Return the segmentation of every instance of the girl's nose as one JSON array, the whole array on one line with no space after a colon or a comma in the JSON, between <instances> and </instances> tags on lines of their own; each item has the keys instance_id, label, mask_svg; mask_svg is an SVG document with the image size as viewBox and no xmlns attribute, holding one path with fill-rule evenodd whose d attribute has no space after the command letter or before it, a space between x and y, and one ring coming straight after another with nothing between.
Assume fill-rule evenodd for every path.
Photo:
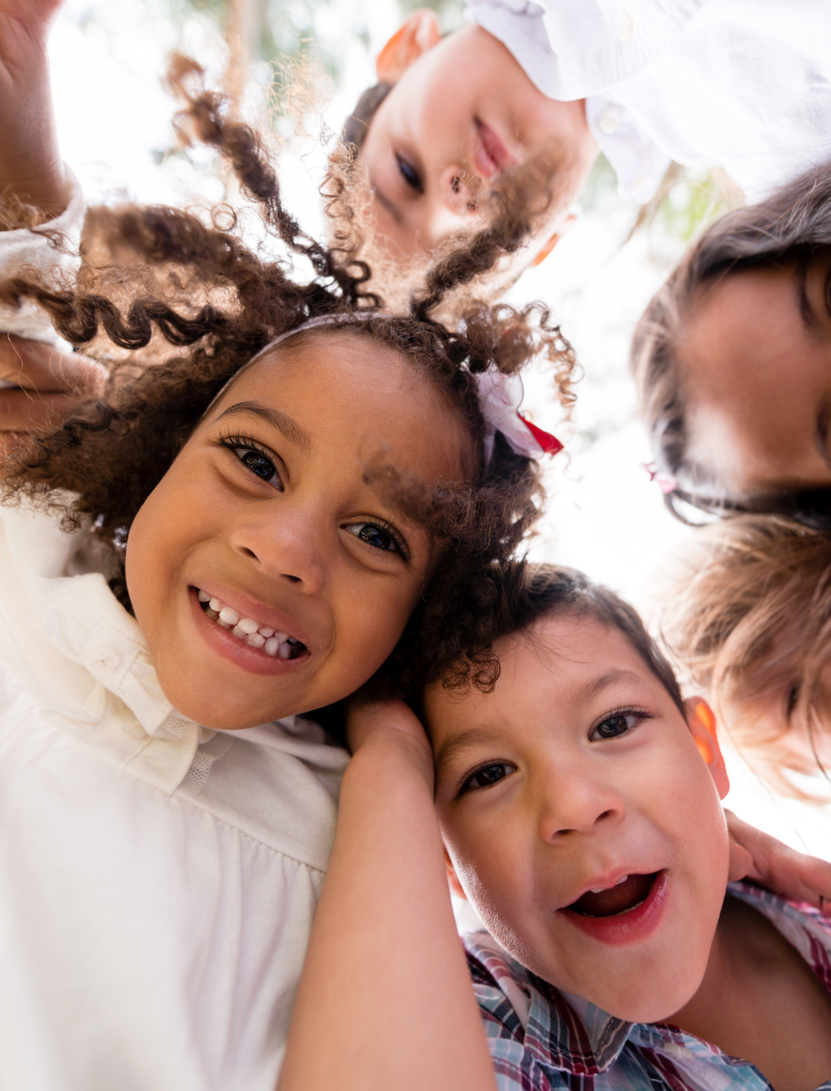
<instances>
[{"instance_id":1,"label":"girl's nose","mask_svg":"<svg viewBox=\"0 0 831 1091\"><path fill-rule=\"evenodd\" d=\"M301 590L310 594L319 592L324 587L327 568L326 531L322 520L300 505L284 501L274 506L264 504L259 512L234 527L231 537L231 545L235 551L253 560L265 575L300 585Z\"/></svg>"},{"instance_id":2,"label":"girl's nose","mask_svg":"<svg viewBox=\"0 0 831 1091\"><path fill-rule=\"evenodd\" d=\"M570 834L595 832L600 826L607 826L621 819L625 810L622 797L611 784L601 777L589 775L573 770L559 770L556 777L549 778L540 790L539 821L540 834L546 842L553 843Z\"/></svg>"},{"instance_id":3,"label":"girl's nose","mask_svg":"<svg viewBox=\"0 0 831 1091\"><path fill-rule=\"evenodd\" d=\"M444 203L451 211L460 216L469 215L476 212L480 206L482 194L482 181L477 174L467 171L459 163L445 168L442 172L440 179L440 189Z\"/></svg>"}]
</instances>

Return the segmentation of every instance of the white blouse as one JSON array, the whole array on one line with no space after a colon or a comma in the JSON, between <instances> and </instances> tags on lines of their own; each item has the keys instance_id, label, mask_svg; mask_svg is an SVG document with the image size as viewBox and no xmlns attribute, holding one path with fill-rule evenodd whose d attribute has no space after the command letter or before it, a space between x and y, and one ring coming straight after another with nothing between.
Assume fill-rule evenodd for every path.
<instances>
[{"instance_id":1,"label":"white blouse","mask_svg":"<svg viewBox=\"0 0 831 1091\"><path fill-rule=\"evenodd\" d=\"M588 123L600 147L616 169L621 195L650 200L670 160L692 166L722 166L752 202L808 167L831 158L831 4L821 0L483 0L468 0L468 15L505 44L543 94L562 101L585 98Z\"/></svg>"},{"instance_id":2,"label":"white blouse","mask_svg":"<svg viewBox=\"0 0 831 1091\"><path fill-rule=\"evenodd\" d=\"M21 507L0 509L0 1087L30 1091L274 1091L308 936L334 833L337 796L347 754L325 743L319 727L297 718L237 732L211 732L175 712L161 691L138 625L109 591L104 560L85 530L66 535L50 518ZM26 252L48 266L54 258L40 243ZM0 268L4 239L20 232L0 233Z\"/></svg>"}]
</instances>

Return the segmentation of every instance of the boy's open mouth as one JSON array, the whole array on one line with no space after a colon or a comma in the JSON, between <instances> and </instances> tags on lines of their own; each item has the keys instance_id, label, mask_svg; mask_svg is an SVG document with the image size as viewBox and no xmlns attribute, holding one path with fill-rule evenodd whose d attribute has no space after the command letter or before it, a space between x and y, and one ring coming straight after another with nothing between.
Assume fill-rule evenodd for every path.
<instances>
[{"instance_id":1,"label":"boy's open mouth","mask_svg":"<svg viewBox=\"0 0 831 1091\"><path fill-rule=\"evenodd\" d=\"M588 891L573 903L565 908L583 916L592 917L606 917L628 912L638 907L648 898L658 874L634 874L625 876L611 888Z\"/></svg>"},{"instance_id":2,"label":"boy's open mouth","mask_svg":"<svg viewBox=\"0 0 831 1091\"><path fill-rule=\"evenodd\" d=\"M197 596L203 612L220 626L251 647L258 649L270 656L286 660L295 659L306 651L306 646L288 634L259 623L256 619L241 616L234 608L222 602L201 589L197 589Z\"/></svg>"}]
</instances>

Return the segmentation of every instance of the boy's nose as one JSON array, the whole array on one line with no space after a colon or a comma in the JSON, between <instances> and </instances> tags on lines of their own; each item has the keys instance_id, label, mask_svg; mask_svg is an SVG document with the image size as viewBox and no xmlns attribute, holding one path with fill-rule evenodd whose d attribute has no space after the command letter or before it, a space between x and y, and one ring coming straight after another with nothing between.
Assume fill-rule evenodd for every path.
<instances>
[{"instance_id":1,"label":"boy's nose","mask_svg":"<svg viewBox=\"0 0 831 1091\"><path fill-rule=\"evenodd\" d=\"M283 578L298 586L306 593L317 593L324 587L327 568L324 543L325 533L321 521L289 503L281 503L274 509L266 511L267 505L259 512L234 528L231 537L232 549L256 562L263 575L278 579Z\"/></svg>"},{"instance_id":2,"label":"boy's nose","mask_svg":"<svg viewBox=\"0 0 831 1091\"><path fill-rule=\"evenodd\" d=\"M460 164L453 164L441 171L440 188L443 200L446 206L457 215L464 216L470 215L478 211L482 198L483 183L479 175L466 169Z\"/></svg>"},{"instance_id":3,"label":"boy's nose","mask_svg":"<svg viewBox=\"0 0 831 1091\"><path fill-rule=\"evenodd\" d=\"M582 776L574 772L570 775L558 776L555 784L550 782L541 797L539 820L540 835L548 843L555 843L567 835L578 833L593 833L599 826L613 823L623 817L624 807L622 799L612 786L595 777Z\"/></svg>"}]
</instances>

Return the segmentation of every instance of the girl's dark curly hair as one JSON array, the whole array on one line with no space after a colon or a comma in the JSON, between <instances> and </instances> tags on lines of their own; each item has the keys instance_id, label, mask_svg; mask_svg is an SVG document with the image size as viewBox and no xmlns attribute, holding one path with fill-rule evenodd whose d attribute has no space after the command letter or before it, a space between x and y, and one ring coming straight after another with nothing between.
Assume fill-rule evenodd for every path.
<instances>
[{"instance_id":1,"label":"girl's dark curly hair","mask_svg":"<svg viewBox=\"0 0 831 1091\"><path fill-rule=\"evenodd\" d=\"M418 613L420 622L431 625L436 596L450 595L475 619L480 595L490 595L489 581L478 576L511 556L539 513L541 489L537 463L513 452L499 436L487 467L483 452L485 428L478 402L476 376L490 368L515 374L535 355L552 361L560 397L565 406L572 404L573 352L541 303L519 310L506 306L469 308L459 331L446 328L431 316L446 291L466 282L481 260L459 253L436 270L408 315L392 316L381 311L382 301L368 288L369 268L308 238L282 205L279 180L258 135L248 125L229 119L223 97L191 83L201 75L194 64L181 62L171 79L186 101L181 120L202 140L218 149L232 167L243 195L256 207L270 240L282 243L283 257L269 261L241 240L240 216L227 205L215 209L209 225L193 214L168 207L99 208L88 214L78 283L67 291L19 278L0 284L0 301L13 305L32 299L47 312L59 334L75 345L105 344L110 355L121 350L102 398L84 404L53 432L37 436L5 461L0 497L4 503L24 496L58 513L67 530L91 519L98 536L120 556L131 523L222 386L268 342L318 316L343 317L350 331L396 350L432 380L466 424L472 440L474 475L467 485L425 493L388 465L368 466L366 472L420 517L447 546L430 592ZM445 636L435 653L449 663L469 641L462 633ZM314 273L303 282L292 270L294 257L307 260Z\"/></svg>"},{"instance_id":2,"label":"girl's dark curly hair","mask_svg":"<svg viewBox=\"0 0 831 1091\"><path fill-rule=\"evenodd\" d=\"M728 213L712 224L689 250L646 309L637 326L631 348L631 366L638 388L640 412L652 440L656 472L675 482L675 487L664 496L668 509L683 522L696 522L695 510L717 516L763 512L786 515L819 529L831 529L831 489L785 490L773 494L731 497L720 477L717 466L691 456L686 393L677 347L693 303L703 287L739 271L792 264L805 266L818 255L831 252L831 162L810 169L760 203Z\"/></svg>"}]
</instances>

